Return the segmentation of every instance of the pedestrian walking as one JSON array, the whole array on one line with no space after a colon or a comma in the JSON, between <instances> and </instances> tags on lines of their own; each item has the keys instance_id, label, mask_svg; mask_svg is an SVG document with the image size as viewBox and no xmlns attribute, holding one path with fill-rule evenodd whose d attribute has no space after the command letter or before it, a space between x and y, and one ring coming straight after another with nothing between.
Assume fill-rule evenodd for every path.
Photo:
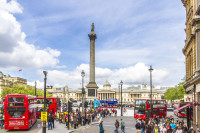
<instances>
[{"instance_id":1,"label":"pedestrian walking","mask_svg":"<svg viewBox=\"0 0 200 133\"><path fill-rule=\"evenodd\" d=\"M153 133L160 133L160 129L159 129L157 124L155 124L155 126L153 130Z\"/></svg>"},{"instance_id":2,"label":"pedestrian walking","mask_svg":"<svg viewBox=\"0 0 200 133\"><path fill-rule=\"evenodd\" d=\"M99 125L99 130L100 128L99 133L104 133L103 122L102 120Z\"/></svg>"},{"instance_id":3,"label":"pedestrian walking","mask_svg":"<svg viewBox=\"0 0 200 133\"><path fill-rule=\"evenodd\" d=\"M115 126L116 129L114 131L116 132L114 133L118 133L119 123L118 119L116 119Z\"/></svg>"},{"instance_id":4,"label":"pedestrian walking","mask_svg":"<svg viewBox=\"0 0 200 133\"><path fill-rule=\"evenodd\" d=\"M136 125L135 126L137 133L140 133L141 131L141 126L139 118L137 121L136 119Z\"/></svg>"},{"instance_id":5,"label":"pedestrian walking","mask_svg":"<svg viewBox=\"0 0 200 133\"><path fill-rule=\"evenodd\" d=\"M140 129L141 127L141 133L144 133L145 131L145 122L146 121L142 120L141 125Z\"/></svg>"},{"instance_id":6,"label":"pedestrian walking","mask_svg":"<svg viewBox=\"0 0 200 133\"><path fill-rule=\"evenodd\" d=\"M186 125L187 124L183 124L183 128L182 129L183 133L187 133L188 129Z\"/></svg>"},{"instance_id":7,"label":"pedestrian walking","mask_svg":"<svg viewBox=\"0 0 200 133\"><path fill-rule=\"evenodd\" d=\"M50 130L51 129L52 131L52 119L50 113L48 116L48 121L47 119L48 123L48 130Z\"/></svg>"},{"instance_id":8,"label":"pedestrian walking","mask_svg":"<svg viewBox=\"0 0 200 133\"><path fill-rule=\"evenodd\" d=\"M167 130L164 125L163 125L161 129L160 130L161 133L166 133L167 131Z\"/></svg>"},{"instance_id":9,"label":"pedestrian walking","mask_svg":"<svg viewBox=\"0 0 200 133\"><path fill-rule=\"evenodd\" d=\"M53 128L54 128L54 119L55 119L53 114L51 114L51 120Z\"/></svg>"},{"instance_id":10,"label":"pedestrian walking","mask_svg":"<svg viewBox=\"0 0 200 133\"><path fill-rule=\"evenodd\" d=\"M123 119L121 119L121 129L122 133L125 133L125 123Z\"/></svg>"},{"instance_id":11,"label":"pedestrian walking","mask_svg":"<svg viewBox=\"0 0 200 133\"><path fill-rule=\"evenodd\" d=\"M77 118L75 116L73 119L74 127L75 130L77 126Z\"/></svg>"},{"instance_id":12,"label":"pedestrian walking","mask_svg":"<svg viewBox=\"0 0 200 133\"><path fill-rule=\"evenodd\" d=\"M4 126L4 114L2 113L0 113L0 126L2 130Z\"/></svg>"},{"instance_id":13,"label":"pedestrian walking","mask_svg":"<svg viewBox=\"0 0 200 133\"><path fill-rule=\"evenodd\" d=\"M176 125L173 120L172 123L170 125L172 130L175 130L176 129Z\"/></svg>"},{"instance_id":14,"label":"pedestrian walking","mask_svg":"<svg viewBox=\"0 0 200 133\"><path fill-rule=\"evenodd\" d=\"M146 127L146 133L152 133L152 131L150 123L148 123L148 125Z\"/></svg>"},{"instance_id":15,"label":"pedestrian walking","mask_svg":"<svg viewBox=\"0 0 200 133\"><path fill-rule=\"evenodd\" d=\"M183 132L180 126L179 126L176 132L177 133L183 133Z\"/></svg>"}]
</instances>

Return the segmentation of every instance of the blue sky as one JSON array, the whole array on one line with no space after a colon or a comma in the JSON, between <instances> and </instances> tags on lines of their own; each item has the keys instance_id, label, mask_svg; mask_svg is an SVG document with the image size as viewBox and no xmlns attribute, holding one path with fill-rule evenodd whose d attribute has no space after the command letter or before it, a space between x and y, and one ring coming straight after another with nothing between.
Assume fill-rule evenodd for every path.
<instances>
[{"instance_id":1,"label":"blue sky","mask_svg":"<svg viewBox=\"0 0 200 133\"><path fill-rule=\"evenodd\" d=\"M106 80L110 81L113 87L116 87L120 80L124 81L125 86L146 82L149 83L149 74L148 69L151 64L155 70L153 72L153 82L155 86L171 86L179 83L185 74L185 70L184 57L181 50L184 46L185 34L184 30L185 26L185 10L180 0L173 1L169 0L114 0L94 0L75 0L71 1L57 0L44 0L40 1L34 0L30 0L26 1L22 0L12 0L8 1L4 0L0 0L0 21L2 24L0 27L0 45L2 47L0 51L0 70L4 73L8 73L12 76L19 76L27 79L29 84L33 84L34 81L37 81L39 86L43 86L43 70L49 71L48 78L48 83L56 87L60 87L67 85L71 88L75 89L80 87L81 78L80 74L82 69L86 71L86 83L88 83L89 71L89 40L88 36L93 22L95 23L95 31L97 35L96 46L96 78L97 84L101 87ZM17 71L22 67L22 72Z\"/></svg>"}]
</instances>

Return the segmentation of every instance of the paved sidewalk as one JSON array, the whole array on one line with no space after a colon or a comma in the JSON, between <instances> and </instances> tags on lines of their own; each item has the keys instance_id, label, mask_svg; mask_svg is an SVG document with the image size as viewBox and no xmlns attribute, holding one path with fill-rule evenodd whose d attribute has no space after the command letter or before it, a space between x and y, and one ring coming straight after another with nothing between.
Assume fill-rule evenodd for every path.
<instances>
[{"instance_id":1,"label":"paved sidewalk","mask_svg":"<svg viewBox=\"0 0 200 133\"><path fill-rule=\"evenodd\" d=\"M81 130L82 131L83 131L88 128L92 125L99 123L97 122L99 121L93 122L89 125L84 126L80 126L76 129L73 128L73 129L68 130L68 129L65 124L61 124L57 121L55 121L54 125L55 123L55 127L51 130L48 130L48 128L46 128L46 132L49 133L61 133L65 132L66 133L70 133ZM42 128L39 132L38 130L38 133L42 133Z\"/></svg>"}]
</instances>

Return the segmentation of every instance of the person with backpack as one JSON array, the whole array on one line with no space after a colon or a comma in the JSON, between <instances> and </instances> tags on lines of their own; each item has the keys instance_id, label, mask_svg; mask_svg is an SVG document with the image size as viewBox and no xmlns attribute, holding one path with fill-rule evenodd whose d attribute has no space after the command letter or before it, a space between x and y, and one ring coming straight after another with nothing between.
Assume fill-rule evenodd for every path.
<instances>
[{"instance_id":1,"label":"person with backpack","mask_svg":"<svg viewBox=\"0 0 200 133\"><path fill-rule=\"evenodd\" d=\"M123 119L121 119L121 129L122 133L125 133L125 121L124 123Z\"/></svg>"},{"instance_id":2,"label":"person with backpack","mask_svg":"<svg viewBox=\"0 0 200 133\"><path fill-rule=\"evenodd\" d=\"M116 119L115 126L116 129L114 131L116 132L114 133L118 133L119 123L118 119Z\"/></svg>"},{"instance_id":3,"label":"person with backpack","mask_svg":"<svg viewBox=\"0 0 200 133\"><path fill-rule=\"evenodd\" d=\"M135 127L137 132L142 132L140 131L141 129L141 125L139 119L136 121L136 123Z\"/></svg>"}]
</instances>

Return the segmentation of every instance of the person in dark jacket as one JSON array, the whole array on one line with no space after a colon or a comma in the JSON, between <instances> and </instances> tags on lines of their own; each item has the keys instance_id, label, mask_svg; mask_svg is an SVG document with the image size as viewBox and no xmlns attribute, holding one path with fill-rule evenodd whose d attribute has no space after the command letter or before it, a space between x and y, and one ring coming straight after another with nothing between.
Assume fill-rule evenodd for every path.
<instances>
[{"instance_id":1,"label":"person in dark jacket","mask_svg":"<svg viewBox=\"0 0 200 133\"><path fill-rule=\"evenodd\" d=\"M115 126L116 129L114 131L117 133L118 133L119 123L118 119L116 119Z\"/></svg>"},{"instance_id":2,"label":"person in dark jacket","mask_svg":"<svg viewBox=\"0 0 200 133\"><path fill-rule=\"evenodd\" d=\"M48 123L48 130L50 130L51 129L52 131L52 118L50 114L48 116L48 121L47 119Z\"/></svg>"},{"instance_id":3,"label":"person in dark jacket","mask_svg":"<svg viewBox=\"0 0 200 133\"><path fill-rule=\"evenodd\" d=\"M150 128L152 128L149 122L148 125L146 127L146 133L152 133L152 129Z\"/></svg>"},{"instance_id":4,"label":"person in dark jacket","mask_svg":"<svg viewBox=\"0 0 200 133\"><path fill-rule=\"evenodd\" d=\"M55 120L53 113L51 113L51 121L54 129L54 118Z\"/></svg>"},{"instance_id":5,"label":"person in dark jacket","mask_svg":"<svg viewBox=\"0 0 200 133\"><path fill-rule=\"evenodd\" d=\"M146 121L142 120L141 125L141 133L144 133L145 131L145 122Z\"/></svg>"},{"instance_id":6,"label":"person in dark jacket","mask_svg":"<svg viewBox=\"0 0 200 133\"><path fill-rule=\"evenodd\" d=\"M140 130L141 129L141 125L139 119L138 121L137 119L136 124L135 126L137 130Z\"/></svg>"}]
</instances>

